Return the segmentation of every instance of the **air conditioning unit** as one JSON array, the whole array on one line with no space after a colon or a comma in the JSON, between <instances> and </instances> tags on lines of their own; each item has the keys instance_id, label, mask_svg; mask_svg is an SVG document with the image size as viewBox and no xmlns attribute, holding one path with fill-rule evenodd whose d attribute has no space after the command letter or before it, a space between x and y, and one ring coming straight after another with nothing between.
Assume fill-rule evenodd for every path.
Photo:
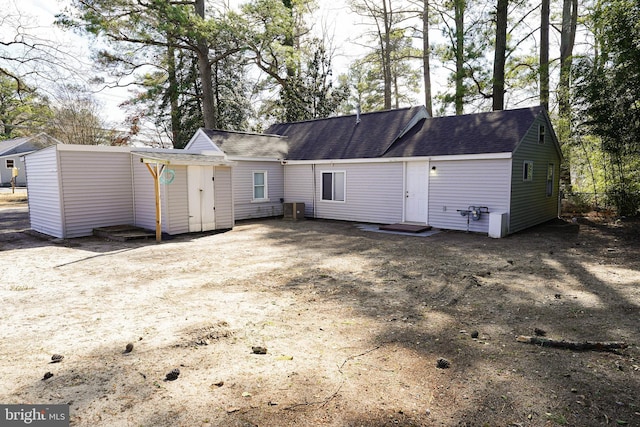
<instances>
[{"instance_id":1,"label":"air conditioning unit","mask_svg":"<svg viewBox=\"0 0 640 427\"><path fill-rule=\"evenodd\" d=\"M283 204L283 219L292 220L300 220L305 218L305 203L299 202L289 202Z\"/></svg>"}]
</instances>

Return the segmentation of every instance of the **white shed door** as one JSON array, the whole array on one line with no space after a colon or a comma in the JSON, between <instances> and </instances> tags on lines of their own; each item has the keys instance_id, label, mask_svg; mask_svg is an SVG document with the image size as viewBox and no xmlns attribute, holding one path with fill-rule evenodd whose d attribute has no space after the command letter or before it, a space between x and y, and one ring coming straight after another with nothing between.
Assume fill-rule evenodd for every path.
<instances>
[{"instance_id":1,"label":"white shed door","mask_svg":"<svg viewBox=\"0 0 640 427\"><path fill-rule=\"evenodd\" d=\"M213 166L188 166L187 170L188 188L189 220L189 232L195 232L215 230L214 190L214 170Z\"/></svg>"},{"instance_id":2,"label":"white shed door","mask_svg":"<svg viewBox=\"0 0 640 427\"><path fill-rule=\"evenodd\" d=\"M405 221L410 222L427 223L428 187L428 162L408 162L406 165L406 176L405 211Z\"/></svg>"}]
</instances>

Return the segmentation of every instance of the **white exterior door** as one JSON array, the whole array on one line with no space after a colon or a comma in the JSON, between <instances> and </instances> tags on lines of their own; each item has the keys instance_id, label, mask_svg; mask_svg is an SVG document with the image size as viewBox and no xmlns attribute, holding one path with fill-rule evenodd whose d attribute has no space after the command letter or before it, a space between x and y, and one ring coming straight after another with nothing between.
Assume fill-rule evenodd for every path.
<instances>
[{"instance_id":1,"label":"white exterior door","mask_svg":"<svg viewBox=\"0 0 640 427\"><path fill-rule=\"evenodd\" d=\"M214 170L213 166L188 166L187 171L187 177L189 213L189 232L195 232L215 230L214 190Z\"/></svg>"},{"instance_id":2,"label":"white exterior door","mask_svg":"<svg viewBox=\"0 0 640 427\"><path fill-rule=\"evenodd\" d=\"M405 222L427 223L428 217L428 162L408 162L406 165L405 190Z\"/></svg>"}]
</instances>

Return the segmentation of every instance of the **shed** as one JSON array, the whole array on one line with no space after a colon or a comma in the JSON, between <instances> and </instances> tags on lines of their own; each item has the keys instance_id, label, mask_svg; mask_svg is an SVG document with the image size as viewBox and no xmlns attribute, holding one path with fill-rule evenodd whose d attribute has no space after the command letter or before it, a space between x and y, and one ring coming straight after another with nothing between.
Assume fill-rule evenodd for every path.
<instances>
[{"instance_id":1,"label":"shed","mask_svg":"<svg viewBox=\"0 0 640 427\"><path fill-rule=\"evenodd\" d=\"M61 144L40 150L25 156L30 219L32 230L60 238L71 238L91 235L94 228L128 224L151 229L156 227L154 181L144 162L164 165L163 174L160 178L160 194L162 218L162 232L170 235L196 231L230 229L234 226L231 181L231 163L220 156L201 156L178 150L136 149L129 147L90 146Z\"/></svg>"}]
</instances>

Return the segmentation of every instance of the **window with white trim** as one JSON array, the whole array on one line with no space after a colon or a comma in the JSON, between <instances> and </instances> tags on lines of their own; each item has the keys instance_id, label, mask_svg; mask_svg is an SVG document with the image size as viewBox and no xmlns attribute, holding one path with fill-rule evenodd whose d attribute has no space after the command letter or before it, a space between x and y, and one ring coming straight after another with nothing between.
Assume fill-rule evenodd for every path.
<instances>
[{"instance_id":1,"label":"window with white trim","mask_svg":"<svg viewBox=\"0 0 640 427\"><path fill-rule=\"evenodd\" d=\"M545 142L545 137L546 129L544 124L540 124L538 130L538 141L540 144L544 144Z\"/></svg>"},{"instance_id":2,"label":"window with white trim","mask_svg":"<svg viewBox=\"0 0 640 427\"><path fill-rule=\"evenodd\" d=\"M554 174L555 168L553 163L549 163L548 166L547 172L546 189L546 196L549 197L553 196L554 180Z\"/></svg>"},{"instance_id":3,"label":"window with white trim","mask_svg":"<svg viewBox=\"0 0 640 427\"><path fill-rule=\"evenodd\" d=\"M267 171L253 171L253 201L268 201Z\"/></svg>"},{"instance_id":4,"label":"window with white trim","mask_svg":"<svg viewBox=\"0 0 640 427\"><path fill-rule=\"evenodd\" d=\"M332 171L330 172L322 172L322 200L337 201L345 201L346 175L345 171Z\"/></svg>"},{"instance_id":5,"label":"window with white trim","mask_svg":"<svg viewBox=\"0 0 640 427\"><path fill-rule=\"evenodd\" d=\"M12 169L15 165L14 159L6 159L6 168L8 169Z\"/></svg>"},{"instance_id":6,"label":"window with white trim","mask_svg":"<svg viewBox=\"0 0 640 427\"><path fill-rule=\"evenodd\" d=\"M533 181L533 161L524 161L523 164L523 181Z\"/></svg>"}]
</instances>

